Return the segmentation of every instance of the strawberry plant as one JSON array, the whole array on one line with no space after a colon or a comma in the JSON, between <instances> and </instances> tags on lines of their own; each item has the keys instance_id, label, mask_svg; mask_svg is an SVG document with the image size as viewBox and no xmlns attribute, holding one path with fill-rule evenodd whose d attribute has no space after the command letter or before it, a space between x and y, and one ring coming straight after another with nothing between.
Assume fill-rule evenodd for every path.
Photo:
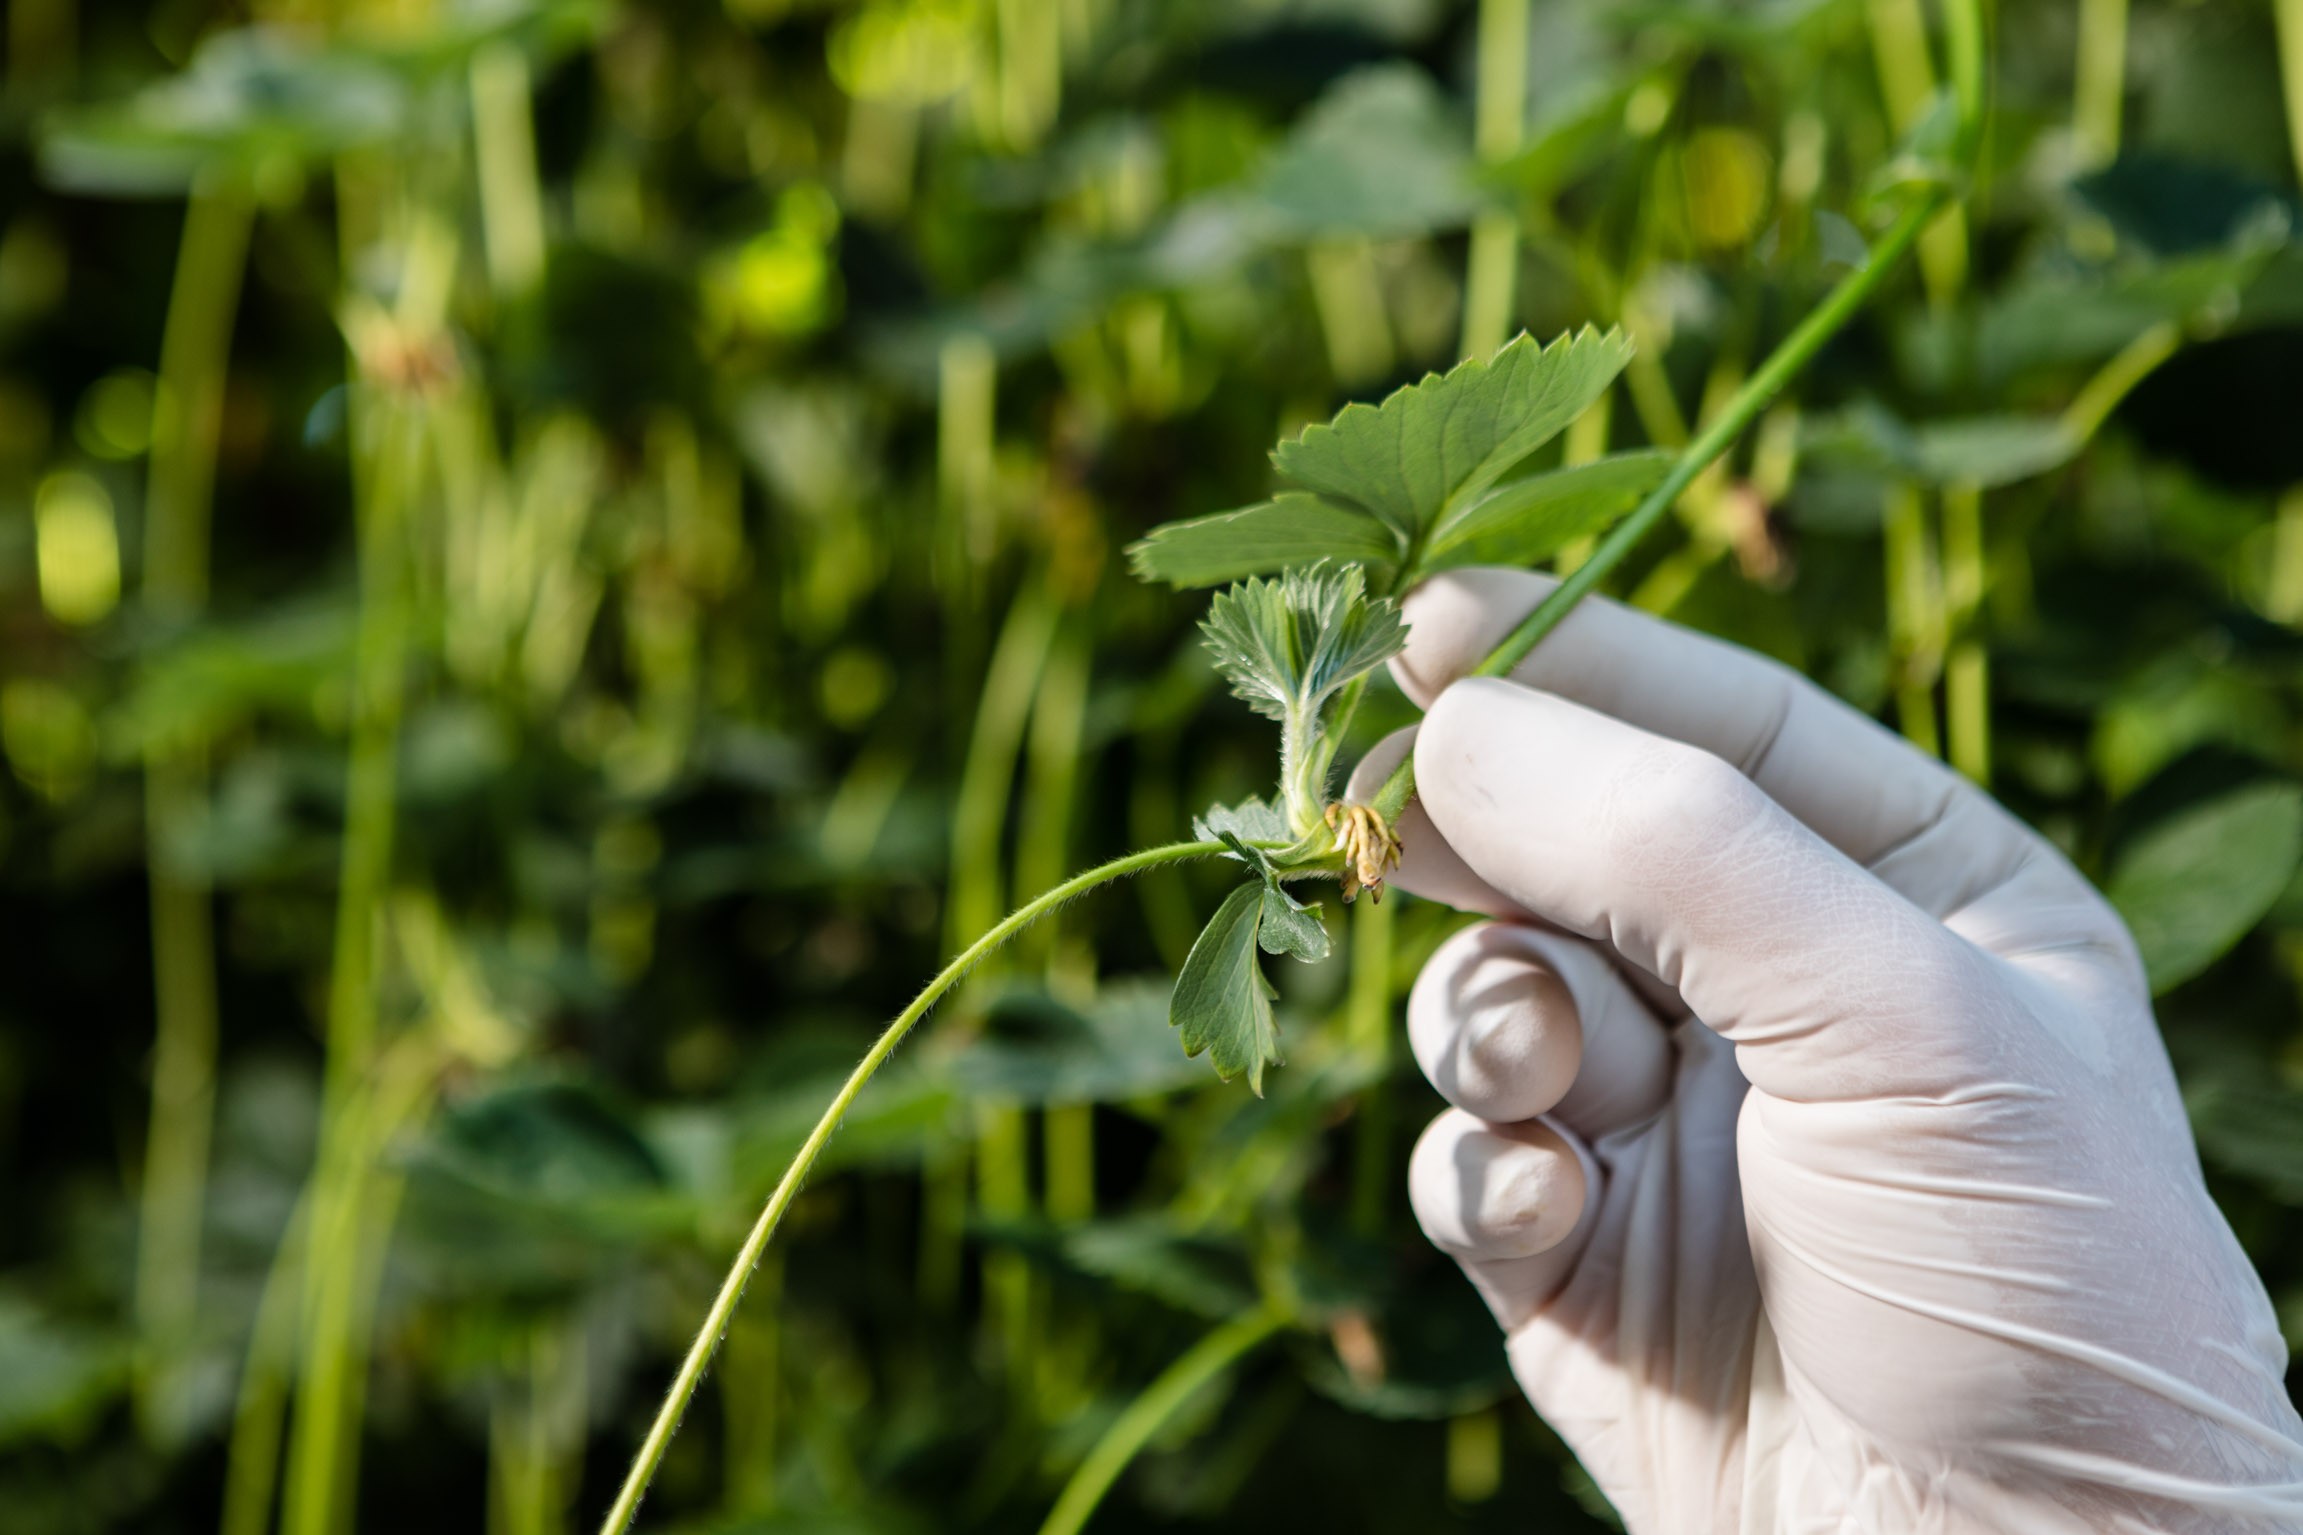
<instances>
[{"instance_id":1,"label":"strawberry plant","mask_svg":"<svg viewBox=\"0 0 2303 1535\"><path fill-rule=\"evenodd\" d=\"M0 1133L0 1525L332 1535L462 1519L495 1535L648 1528L1344 1527L1606 1529L1605 1504L1515 1392L1489 1316L1408 1217L1408 1137L1435 1106L1398 1025L1413 979L1467 918L1396 889L1414 773L1346 775L1414 712L1387 672L1420 583L1471 567L1544 567L1556 591L1480 668L1505 673L1594 590L1785 664L1986 788L2095 880L2136 937L2213 1191L2303 1348L2297 1091L2303 471L2283 409L2303 385L2303 5L2090 0L2069 15L1941 0L1246 0L734 0L680 8L582 0L25 0L11 10L0 141L15 192L0 228Z\"/></svg>"},{"instance_id":2,"label":"strawberry plant","mask_svg":"<svg viewBox=\"0 0 2303 1535\"><path fill-rule=\"evenodd\" d=\"M1169 1016L1184 1050L1261 1093L1266 1070L1284 1059L1258 952L1311 962L1329 951L1320 917L1287 887L1319 878L1339 881L1342 899L1377 898L1400 847L1392 827L1414 791L1412 759L1402 762L1368 805L1328 799L1336 750L1372 671L1399 651L1406 637L1391 591L1454 565L1542 560L1577 538L1607 537L1477 668L1481 675L1506 675L1636 543L1870 295L1950 198L1950 178L1938 169L1913 192L1870 253L1781 344L1710 427L1674 460L1642 453L1513 478L1509 475L1589 408L1631 359L1621 333L1585 332L1541 346L1528 336L1394 393L1377 406L1353 405L1276 448L1272 465L1291 488L1253 506L1159 527L1130 552L1139 576L1194 587L1244 577L1214 598L1202 626L1209 653L1235 695L1281 727L1276 797L1211 808L1193 823L1194 840L1136 851L1067 880L1017 909L968 946L889 1025L842 1087L783 1176L738 1255L602 1529L626 1530L760 1258L807 1174L858 1095L927 1012L981 960L1035 921L1099 886L1164 864L1223 857L1247 873L1201 929L1176 979Z\"/></svg>"}]
</instances>

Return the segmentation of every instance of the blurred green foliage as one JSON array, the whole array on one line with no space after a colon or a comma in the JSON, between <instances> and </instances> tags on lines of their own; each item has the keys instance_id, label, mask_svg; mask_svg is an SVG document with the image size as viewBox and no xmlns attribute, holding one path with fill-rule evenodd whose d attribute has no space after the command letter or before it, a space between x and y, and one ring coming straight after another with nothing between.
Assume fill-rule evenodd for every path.
<instances>
[{"instance_id":1,"label":"blurred green foliage","mask_svg":"<svg viewBox=\"0 0 2303 1535\"><path fill-rule=\"evenodd\" d=\"M367 0L18 1L9 11L0 273L0 1526L16 1531L334 1528L564 1531L595 1521L757 1203L869 1037L961 939L1086 861L1185 835L1195 811L1271 789L1271 727L1224 695L1193 636L1202 601L1132 580L1118 552L1157 523L1266 501L1271 439L1459 358L1472 246L1503 250L1511 330L1623 325L1638 356L1536 469L1682 444L1865 245L1882 188L1929 174L1925 15L1898 0L1535 0L1521 108L1492 123L1495 0ZM1618 581L1619 595L1793 663L1987 782L2109 889L2144 945L2213 1186L2303 1346L2303 261L2294 238L2303 82L2280 80L2272 12L2237 0L2135 0L2109 75L2071 6L2009 2L1996 12L1990 129L1967 203ZM1254 1097L1180 1054L1166 993L1221 875L1154 873L1028 936L872 1085L761 1274L648 1505L650 1526L727 1532L1030 1528L1122 1407L1211 1327L1280 1294L1301 1322L1181 1406L1099 1510L1094 1527L1598 1529L1606 1507L1511 1390L1491 1322L1403 1210L1407 1137L1437 1104L1396 1045L1398 996L1455 915L1410 901L1333 925L1334 958L1273 968L1285 1058ZM1564 491L1536 512L1569 561L1587 506ZM1409 712L1381 684L1345 755Z\"/></svg>"}]
</instances>

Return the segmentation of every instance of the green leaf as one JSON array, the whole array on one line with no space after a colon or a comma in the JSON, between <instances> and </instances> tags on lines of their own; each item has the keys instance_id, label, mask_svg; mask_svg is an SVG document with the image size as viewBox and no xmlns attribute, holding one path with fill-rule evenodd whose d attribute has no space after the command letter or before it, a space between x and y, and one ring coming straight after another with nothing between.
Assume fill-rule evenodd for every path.
<instances>
[{"instance_id":1,"label":"green leaf","mask_svg":"<svg viewBox=\"0 0 2303 1535\"><path fill-rule=\"evenodd\" d=\"M1333 85L1303 117L1253 188L1254 204L1280 233L1300 238L1353 234L1400 238L1466 223L1484 201L1473 174L1470 135L1445 96L1422 70L1401 63L1357 71Z\"/></svg>"},{"instance_id":2,"label":"green leaf","mask_svg":"<svg viewBox=\"0 0 2303 1535\"><path fill-rule=\"evenodd\" d=\"M2303 1205L2303 1093L2280 1084L2268 1074L2245 1080L2227 1073L2186 1089L2186 1105L2203 1156L2217 1167L2261 1181L2275 1197L2291 1205Z\"/></svg>"},{"instance_id":3,"label":"green leaf","mask_svg":"<svg viewBox=\"0 0 2303 1535\"><path fill-rule=\"evenodd\" d=\"M1300 904L1274 879L1267 876L1262 901L1259 943L1264 952L1276 955L1287 954L1305 962L1315 962L1326 958L1331 951L1329 936L1320 918L1318 907Z\"/></svg>"},{"instance_id":4,"label":"green leaf","mask_svg":"<svg viewBox=\"0 0 2303 1535\"><path fill-rule=\"evenodd\" d=\"M84 1435L128 1382L132 1355L129 1340L45 1314L12 1294L0 1294L0 1445L13 1446L28 1439L75 1440Z\"/></svg>"},{"instance_id":5,"label":"green leaf","mask_svg":"<svg viewBox=\"0 0 2303 1535\"><path fill-rule=\"evenodd\" d=\"M1620 329L1602 333L1587 329L1543 347L1524 334L1484 361L1475 359L1392 393L1379 407L1355 404L1276 449L1273 461L1286 478L1317 493L1364 507L1404 537L1416 538L1477 497L1584 411L1604 391L1631 356L1632 343Z\"/></svg>"},{"instance_id":6,"label":"green leaf","mask_svg":"<svg viewBox=\"0 0 2303 1535\"><path fill-rule=\"evenodd\" d=\"M1237 695L1263 715L1284 722L1307 719L1338 688L1402 649L1406 633L1393 601L1366 596L1364 572L1358 566L1322 566L1287 572L1275 580L1252 578L1216 596L1201 627L1216 664Z\"/></svg>"},{"instance_id":7,"label":"green leaf","mask_svg":"<svg viewBox=\"0 0 2303 1535\"><path fill-rule=\"evenodd\" d=\"M1988 489L2012 484L2063 466L2084 446L2060 418L2000 415L1931 422L1916 433L1920 473L1939 484L1965 483Z\"/></svg>"},{"instance_id":8,"label":"green leaf","mask_svg":"<svg viewBox=\"0 0 2303 1535\"><path fill-rule=\"evenodd\" d=\"M2083 445L2058 416L1995 414L1939 420L1915 427L1868 403L1816 422L1804 435L1806 449L1823 461L1846 460L1939 484L1968 484L1985 489L2006 486L2058 468L2074 457Z\"/></svg>"},{"instance_id":9,"label":"green leaf","mask_svg":"<svg viewBox=\"0 0 2303 1535\"><path fill-rule=\"evenodd\" d=\"M277 30L247 29L222 33L201 44L189 67L121 102L63 113L46 123L40 139L40 164L47 181L72 190L131 195L175 194L203 172L224 166L247 174L268 163L301 163L388 138L400 129L408 110L405 84L377 60L349 50L320 50Z\"/></svg>"},{"instance_id":10,"label":"green leaf","mask_svg":"<svg viewBox=\"0 0 2303 1535\"><path fill-rule=\"evenodd\" d=\"M1246 1254L1236 1242L1181 1228L1165 1216L1152 1216L1097 1221L1065 1228L1057 1236L1063 1256L1080 1269L1185 1310L1212 1317L1234 1316L1256 1302L1255 1276Z\"/></svg>"},{"instance_id":11,"label":"green leaf","mask_svg":"<svg viewBox=\"0 0 2303 1535\"><path fill-rule=\"evenodd\" d=\"M1302 492L1285 492L1273 499L1236 510L1162 525L1126 550L1138 579L1166 581L1179 587L1211 586L1329 558L1374 565L1394 564L1401 554L1398 537L1368 512Z\"/></svg>"},{"instance_id":12,"label":"green leaf","mask_svg":"<svg viewBox=\"0 0 2303 1535\"><path fill-rule=\"evenodd\" d=\"M981 1035L957 1050L940 1067L966 1098L1038 1106L1127 1101L1154 1097L1204 1083L1204 1071L1178 1055L1167 1037L1157 1034L1157 1022L1168 1012L1168 987L1158 982L1126 982L1104 988L1086 1007L1075 1010L1038 991L1002 994L990 1010L1003 1024L1019 1019L1032 1026L1026 1031Z\"/></svg>"},{"instance_id":13,"label":"green leaf","mask_svg":"<svg viewBox=\"0 0 2303 1535\"><path fill-rule=\"evenodd\" d=\"M1187 1057L1206 1053L1218 1076L1228 1081L1245 1072L1252 1089L1261 1097L1264 1067L1281 1062L1276 1021L1271 1006L1273 993L1257 965L1256 954L1265 887L1260 880L1239 885L1226 898L1193 945L1180 972L1170 1002L1170 1023L1177 1028Z\"/></svg>"},{"instance_id":14,"label":"green leaf","mask_svg":"<svg viewBox=\"0 0 2303 1535\"><path fill-rule=\"evenodd\" d=\"M1258 797L1251 797L1234 807L1217 804L1193 821L1193 832L1197 840L1215 840L1229 834L1245 842L1284 842L1293 838L1283 811Z\"/></svg>"},{"instance_id":15,"label":"green leaf","mask_svg":"<svg viewBox=\"0 0 2303 1535\"><path fill-rule=\"evenodd\" d=\"M1528 566L1548 558L1573 541L1601 533L1633 509L1668 474L1673 457L1662 452L1638 452L1614 456L1583 465L1506 482L1448 515L1435 527L1412 578L1471 564Z\"/></svg>"},{"instance_id":16,"label":"green leaf","mask_svg":"<svg viewBox=\"0 0 2303 1535\"><path fill-rule=\"evenodd\" d=\"M2284 783L2259 783L2223 795L2170 817L2139 836L2115 866L2106 890L2138 943L2154 994L2162 993L2203 971L2257 924L2279 896L2303 858L2303 788Z\"/></svg>"}]
</instances>

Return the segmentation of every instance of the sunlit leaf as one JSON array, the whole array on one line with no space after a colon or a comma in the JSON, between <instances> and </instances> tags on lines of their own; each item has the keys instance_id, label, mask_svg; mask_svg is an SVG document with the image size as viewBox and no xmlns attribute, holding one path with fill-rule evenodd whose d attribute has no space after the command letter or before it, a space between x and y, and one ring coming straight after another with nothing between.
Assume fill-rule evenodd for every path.
<instances>
[{"instance_id":1,"label":"sunlit leaf","mask_svg":"<svg viewBox=\"0 0 2303 1535\"><path fill-rule=\"evenodd\" d=\"M1258 880L1238 886L1226 898L1192 946L1176 982L1170 1005L1170 1023L1177 1028L1187 1057L1205 1053L1220 1077L1228 1081L1244 1073L1252 1089L1261 1096L1264 1067L1281 1063L1277 1024L1270 1004L1275 994L1261 974L1256 957L1265 885Z\"/></svg>"},{"instance_id":2,"label":"sunlit leaf","mask_svg":"<svg viewBox=\"0 0 2303 1535\"><path fill-rule=\"evenodd\" d=\"M1372 565L1395 563L1400 552L1398 536L1368 512L1311 494L1291 492L1235 511L1165 524L1128 548L1132 568L1140 579L1166 581L1180 587L1211 586L1329 558Z\"/></svg>"},{"instance_id":3,"label":"sunlit leaf","mask_svg":"<svg viewBox=\"0 0 2303 1535\"><path fill-rule=\"evenodd\" d=\"M2203 971L2255 926L2288 884L2303 856L2303 788L2282 782L2244 787L2175 815L2140 834L2114 867L2106 890L2136 938L2154 994L2165 991Z\"/></svg>"},{"instance_id":4,"label":"sunlit leaf","mask_svg":"<svg viewBox=\"0 0 2303 1535\"><path fill-rule=\"evenodd\" d=\"M1579 466L1504 482L1445 516L1434 529L1415 573L1418 577L1440 570L1474 564L1528 566L1551 557L1571 542L1603 532L1631 510L1668 474L1672 456L1661 452L1626 453Z\"/></svg>"},{"instance_id":5,"label":"sunlit leaf","mask_svg":"<svg viewBox=\"0 0 2303 1535\"><path fill-rule=\"evenodd\" d=\"M1313 426L1275 451L1274 461L1285 478L1333 499L1364 507L1404 537L1416 538L1475 499L1582 413L1612 381L1631 356L1632 344L1623 332L1586 330L1543 347L1524 334L1486 360L1474 359L1395 392L1379 406L1351 404L1327 424Z\"/></svg>"}]
</instances>

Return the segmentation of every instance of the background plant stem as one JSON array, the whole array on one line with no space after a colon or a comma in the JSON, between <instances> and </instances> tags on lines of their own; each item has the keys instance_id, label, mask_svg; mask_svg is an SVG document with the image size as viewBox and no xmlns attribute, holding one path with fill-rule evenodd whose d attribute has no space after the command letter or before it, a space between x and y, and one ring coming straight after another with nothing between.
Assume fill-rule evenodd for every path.
<instances>
[{"instance_id":1,"label":"background plant stem","mask_svg":"<svg viewBox=\"0 0 2303 1535\"><path fill-rule=\"evenodd\" d=\"M193 1325L196 1311L214 1094L218 1014L209 886L205 876L185 870L173 844L204 811L208 792L207 743L197 738L157 742L146 751L146 834L156 1007L150 1121L140 1207L135 1302L146 1353L138 1404L148 1432L155 1428L154 1373ZM249 233L251 211L243 189L213 181L196 187L189 201L161 349L145 504L144 603L149 618L164 631L178 630L200 616L208 591L211 510L228 359Z\"/></svg>"},{"instance_id":2,"label":"background plant stem","mask_svg":"<svg viewBox=\"0 0 2303 1535\"><path fill-rule=\"evenodd\" d=\"M1168 1366L1113 1422L1069 1480L1040 1530L1040 1535L1077 1535L1115 1479L1149 1441L1197 1391L1287 1324L1287 1314L1271 1306L1225 1322Z\"/></svg>"},{"instance_id":3,"label":"background plant stem","mask_svg":"<svg viewBox=\"0 0 2303 1535\"><path fill-rule=\"evenodd\" d=\"M1518 152L1524 138L1531 0L1481 0L1479 14L1475 148L1482 161L1492 166ZM1519 215L1514 207L1481 211L1472 225L1459 355L1484 358L1500 348L1512 329L1519 253Z\"/></svg>"},{"instance_id":4,"label":"background plant stem","mask_svg":"<svg viewBox=\"0 0 2303 1535\"><path fill-rule=\"evenodd\" d=\"M370 1214L369 1148L358 1129L373 1086L381 925L393 849L398 742L408 641L403 546L404 520L423 445L420 421L412 412L386 402L355 429L355 495L360 533L360 602L342 856L329 998L320 1144L314 1174L311 1238L307 1250L303 1337L283 1524L289 1535L323 1535L347 1527L338 1522L356 1453L357 1407L366 1365L367 1338L360 1322L365 1215Z\"/></svg>"},{"instance_id":5,"label":"background plant stem","mask_svg":"<svg viewBox=\"0 0 2303 1535\"><path fill-rule=\"evenodd\" d=\"M2080 165L2093 168L2112 162L2120 152L2129 8L2128 0L2079 0L2075 73L2073 132Z\"/></svg>"},{"instance_id":6,"label":"background plant stem","mask_svg":"<svg viewBox=\"0 0 2303 1535\"><path fill-rule=\"evenodd\" d=\"M1351 1045L1372 1063L1372 1080L1359 1099L1354 1128L1352 1183L1353 1225L1370 1238L1380 1234L1397 1170L1392 1163L1393 1123L1388 1083L1392 1055L1392 955L1397 907L1370 896L1350 907L1351 976L1346 1002L1347 1032Z\"/></svg>"}]
</instances>

